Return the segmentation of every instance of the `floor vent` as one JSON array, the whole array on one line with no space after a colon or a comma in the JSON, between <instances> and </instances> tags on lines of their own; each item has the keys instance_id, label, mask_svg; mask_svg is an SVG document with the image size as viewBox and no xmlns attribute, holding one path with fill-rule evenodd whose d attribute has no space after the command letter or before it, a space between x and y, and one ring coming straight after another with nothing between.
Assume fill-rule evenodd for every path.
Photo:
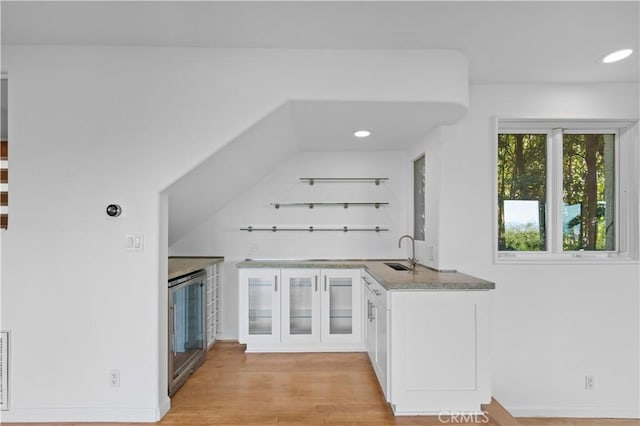
<instances>
[{"instance_id":1,"label":"floor vent","mask_svg":"<svg viewBox=\"0 0 640 426\"><path fill-rule=\"evenodd\" d=\"M3 330L0 334L0 410L8 410L9 384L8 370L9 368L9 332Z\"/></svg>"}]
</instances>

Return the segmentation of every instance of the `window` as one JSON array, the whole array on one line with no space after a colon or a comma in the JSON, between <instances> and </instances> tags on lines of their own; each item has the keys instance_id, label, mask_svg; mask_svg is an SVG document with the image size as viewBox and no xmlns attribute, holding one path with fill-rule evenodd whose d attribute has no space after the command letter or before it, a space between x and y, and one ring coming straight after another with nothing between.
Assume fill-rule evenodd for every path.
<instances>
[{"instance_id":1,"label":"window","mask_svg":"<svg viewBox=\"0 0 640 426\"><path fill-rule=\"evenodd\" d=\"M546 183L547 155L547 134L501 133L498 138L498 250L536 251L546 251L546 207L547 187Z\"/></svg>"},{"instance_id":2,"label":"window","mask_svg":"<svg viewBox=\"0 0 640 426\"><path fill-rule=\"evenodd\" d=\"M615 251L615 245L615 134L593 133L571 134L566 132L563 136L562 150L563 178L563 198L562 202L563 214L563 250L596 250Z\"/></svg>"},{"instance_id":3,"label":"window","mask_svg":"<svg viewBox=\"0 0 640 426\"><path fill-rule=\"evenodd\" d=\"M425 156L423 155L413 162L414 193L414 239L416 240L425 241L425 160Z\"/></svg>"},{"instance_id":4,"label":"window","mask_svg":"<svg viewBox=\"0 0 640 426\"><path fill-rule=\"evenodd\" d=\"M497 136L497 251L499 259L582 258L617 258L629 256L629 244L638 244L628 240L629 231L621 219L621 210L625 210L627 218L634 205L630 200L620 200L620 185L628 186L634 166L632 160L625 160L621 151L630 150L622 142L621 137L630 123L596 122L548 122L499 120ZM637 217L636 210L631 217Z\"/></svg>"}]
</instances>

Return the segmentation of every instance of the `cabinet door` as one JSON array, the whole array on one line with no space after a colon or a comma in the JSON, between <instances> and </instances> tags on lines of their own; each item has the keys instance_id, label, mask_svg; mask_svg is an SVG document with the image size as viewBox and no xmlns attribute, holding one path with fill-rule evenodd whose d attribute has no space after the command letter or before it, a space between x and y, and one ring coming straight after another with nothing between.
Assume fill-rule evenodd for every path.
<instances>
[{"instance_id":1,"label":"cabinet door","mask_svg":"<svg viewBox=\"0 0 640 426\"><path fill-rule=\"evenodd\" d=\"M281 274L282 283L281 306L282 342L308 343L320 341L320 270L308 269L282 269Z\"/></svg>"},{"instance_id":2,"label":"cabinet door","mask_svg":"<svg viewBox=\"0 0 640 426\"><path fill-rule=\"evenodd\" d=\"M369 343L369 339L370 333L368 329L368 325L370 317L370 301L368 297L368 290L363 279L362 281L362 288L361 292L362 296L362 312L361 316L362 332L362 339L366 349L368 352Z\"/></svg>"},{"instance_id":3,"label":"cabinet door","mask_svg":"<svg viewBox=\"0 0 640 426\"><path fill-rule=\"evenodd\" d=\"M334 270L322 270L321 322L322 342L361 342L361 314L360 310L362 306L360 276L360 269L336 269Z\"/></svg>"},{"instance_id":4,"label":"cabinet door","mask_svg":"<svg viewBox=\"0 0 640 426\"><path fill-rule=\"evenodd\" d=\"M376 323L375 331L376 335L376 361L378 377L382 389L385 396L388 398L388 345L388 328L387 324L388 318L388 312L383 306L378 304L375 309L375 318L374 322Z\"/></svg>"},{"instance_id":5,"label":"cabinet door","mask_svg":"<svg viewBox=\"0 0 640 426\"><path fill-rule=\"evenodd\" d=\"M373 296L367 288L365 295L365 297L367 304L367 319L365 327L367 337L366 346L369 357L373 366L377 371L377 340L378 338L376 316L376 307Z\"/></svg>"},{"instance_id":6,"label":"cabinet door","mask_svg":"<svg viewBox=\"0 0 640 426\"><path fill-rule=\"evenodd\" d=\"M241 291L240 297L245 306L241 307L240 314L241 335L245 336L246 343L273 342L280 342L280 269L244 269L240 271Z\"/></svg>"}]
</instances>

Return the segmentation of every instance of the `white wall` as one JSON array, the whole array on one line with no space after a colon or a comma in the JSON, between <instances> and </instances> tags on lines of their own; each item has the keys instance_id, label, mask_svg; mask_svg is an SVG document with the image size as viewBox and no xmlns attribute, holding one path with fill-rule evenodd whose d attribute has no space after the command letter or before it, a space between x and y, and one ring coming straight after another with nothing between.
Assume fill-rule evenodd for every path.
<instances>
[{"instance_id":1,"label":"white wall","mask_svg":"<svg viewBox=\"0 0 640 426\"><path fill-rule=\"evenodd\" d=\"M166 227L167 201L159 195L162 190L288 99L379 101L446 101L466 106L468 100L466 58L455 52L304 51L162 48L117 48L30 46L3 47L2 67L11 77L9 131L11 142L11 225L2 237L2 329L12 330L11 411L1 413L3 421L148 421L157 419L168 407L166 392L166 269L163 265L167 236L160 228ZM126 233L144 233L145 251L129 253L123 249ZM104 213L105 206L114 201L124 206L123 216L110 220ZM109 369L121 369L121 387L109 388L108 381Z\"/></svg>"},{"instance_id":2,"label":"white wall","mask_svg":"<svg viewBox=\"0 0 640 426\"><path fill-rule=\"evenodd\" d=\"M408 148L404 156L400 153L393 157L394 173L406 187L393 189L398 205L403 205L405 224L398 222L399 229L412 229L411 161L422 153L427 153L427 242L418 244L418 256L426 264L442 268L455 268L496 282L496 290L492 292L492 369L493 395L515 415L548 416L640 417L639 401L640 273L638 264L618 265L494 265L493 260L494 237L493 162L493 122L496 116L535 118L628 118L638 117L638 85L483 85L472 86L470 111L458 125L439 127ZM196 254L224 250L232 260L250 257L319 258L405 256L405 250L398 251L394 236L382 244L345 245L353 237L310 235L250 234L237 231L239 225L263 225L305 222L324 212L275 211L268 207L268 202L293 198L308 200L309 191L294 181L306 171L338 172L342 166L348 171L350 159L341 157L342 153L325 153L327 158L308 152L284 164L266 179L213 216L210 220L172 247L175 254ZM225 294L225 338L235 338L237 317L236 271L232 264L226 271ZM595 389L584 391L584 375L595 375ZM432 263L427 260L427 245L436 246L436 258ZM372 157L355 163L376 165L380 160ZM330 168L322 170L322 164L331 164ZM379 166L391 165L384 160ZM258 251L251 251L255 242Z\"/></svg>"},{"instance_id":3,"label":"white wall","mask_svg":"<svg viewBox=\"0 0 640 426\"><path fill-rule=\"evenodd\" d=\"M623 417L640 416L639 399L640 273L638 264L590 266L556 265L494 265L493 258L495 241L493 237L495 206L493 195L494 138L492 134L495 116L533 118L638 118L638 85L479 85L471 87L469 114L455 126L442 126L440 135L431 135L421 143L427 157L427 169L436 167L439 176L437 198L426 203L439 206L440 216L427 216L427 235L433 227L439 230L438 259L441 267L451 267L494 281L497 289L492 293L492 329L493 395L515 415ZM584 375L595 375L595 390L584 391Z\"/></svg>"},{"instance_id":4,"label":"white wall","mask_svg":"<svg viewBox=\"0 0 640 426\"><path fill-rule=\"evenodd\" d=\"M529 118L627 118L638 116L638 85L488 85L472 87L470 112L458 125L439 127L408 148L406 154L398 153L393 157L394 174L406 187L393 189L398 205L403 205L405 224L398 222L398 229L411 230L411 161L422 153L427 153L427 242L417 244L418 256L426 264L442 268L455 268L496 282L496 290L492 294L492 369L493 395L515 415L548 416L638 417L640 334L639 290L640 274L638 265L497 265L493 264L494 230L493 169L493 122L496 115ZM238 226L306 223L324 212L276 211L268 206L269 202L296 199L308 200L309 190L295 182L297 177L313 170L328 174L351 170L349 164L356 159L341 157L342 153L305 153L287 162L251 190L243 194L171 248L174 254L197 254L224 250L232 260L248 257L305 258L403 257L407 252L397 249L395 236L382 244L344 244L353 237L313 235L313 241L304 233L299 235L244 233L237 231ZM225 338L236 337L237 310L236 268L229 264L225 272ZM370 157L358 157L357 165L389 166L393 163ZM584 375L595 375L595 390L584 391ZM428 262L427 245L436 246L436 260Z\"/></svg>"},{"instance_id":5,"label":"white wall","mask_svg":"<svg viewBox=\"0 0 640 426\"><path fill-rule=\"evenodd\" d=\"M3 66L11 77L9 131L11 142L11 224L2 237L2 329L12 330L11 411L2 413L2 421L154 420L166 408L164 358L166 351L165 274L162 262L167 236L159 230L166 224L167 203L158 193L287 99L426 100L445 97L466 104L466 89L428 79L432 69L456 82L467 74L459 69L460 57L416 52L324 52L141 48L3 47ZM547 267L495 266L492 262L492 218L491 117L496 114L542 117L613 117L638 115L638 85L544 85L540 86L476 86L471 92L471 111L459 125L442 128L437 151L425 142L428 161L440 162L438 259L441 263L497 282L493 298L493 394L517 414L638 415L638 266ZM335 236L337 250L326 240L319 248L296 251L301 257L400 257L392 231L373 244L372 237ZM237 245L230 257L243 258L250 249L250 238L259 238L256 256L271 256L267 250L272 236L243 233L237 243L232 234L220 236ZM145 251L125 252L124 234L144 233ZM393 228L407 230L407 201L393 188L400 211ZM122 218L110 221L103 213L108 202L121 202L126 209ZM108 387L108 370L119 367L123 376L120 388ZM584 374L596 375L596 389L590 393L583 390ZM257 221L253 215L227 220L235 228L241 219ZM282 215L277 219L297 224L300 218ZM469 211L462 223L452 211ZM291 252L281 248L274 256L291 257ZM262 207L271 197L256 198ZM216 224L219 230L231 229L231 225ZM242 197L230 207L242 207ZM447 64L458 71L446 74Z\"/></svg>"},{"instance_id":6,"label":"white wall","mask_svg":"<svg viewBox=\"0 0 640 426\"><path fill-rule=\"evenodd\" d=\"M421 139L408 147L408 162L405 167L410 184L406 189L406 195L408 199L408 232L413 235L413 195L413 161L425 154L425 241L415 241L416 249L416 256L421 264L441 270L455 269L457 262L453 259L453 264L447 264L441 258L439 253L440 241L444 230L440 226L440 217L448 213L442 209L440 201L446 195L441 193L446 189L442 183L445 178L444 171L448 166L442 159L442 151L446 142L444 138L444 126L439 126ZM409 246L407 246L406 256L410 256Z\"/></svg>"},{"instance_id":7,"label":"white wall","mask_svg":"<svg viewBox=\"0 0 640 426\"><path fill-rule=\"evenodd\" d=\"M404 258L405 250L398 249L398 237L406 232L407 200L405 193L407 185L406 155L403 151L311 152L300 153L285 161L250 190L243 193L169 248L172 255L200 255L210 253L225 254L223 286L223 328L222 339L238 339L237 270L234 263L248 258L295 259L324 258L333 259ZM286 226L293 227L350 227L379 226L390 230L386 232L246 232L239 229L250 225L257 227ZM275 208L269 204L276 202L345 202L361 202L377 201L391 203L377 209L371 206L352 206L347 209L341 206L292 207ZM299 181L299 177L359 177L366 176L389 177L388 181L378 186L372 183L350 182L317 183L312 186Z\"/></svg>"}]
</instances>

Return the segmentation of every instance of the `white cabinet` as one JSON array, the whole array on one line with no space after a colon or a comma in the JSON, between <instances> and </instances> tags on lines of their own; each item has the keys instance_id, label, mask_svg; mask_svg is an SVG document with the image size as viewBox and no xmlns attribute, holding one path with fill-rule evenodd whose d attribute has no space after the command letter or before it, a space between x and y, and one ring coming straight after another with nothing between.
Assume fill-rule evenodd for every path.
<instances>
[{"instance_id":1,"label":"white cabinet","mask_svg":"<svg viewBox=\"0 0 640 426\"><path fill-rule=\"evenodd\" d=\"M241 269L239 293L240 301L240 311L239 324L241 332L241 343L272 343L280 341L280 309L281 305L280 290L280 269Z\"/></svg>"},{"instance_id":2,"label":"white cabinet","mask_svg":"<svg viewBox=\"0 0 640 426\"><path fill-rule=\"evenodd\" d=\"M460 412L479 412L482 404L489 403L491 399L490 379L489 314L489 291L461 291L449 290L445 291L401 291L391 292L390 351L390 399L394 412L399 415L428 414L437 415L441 411Z\"/></svg>"},{"instance_id":3,"label":"white cabinet","mask_svg":"<svg viewBox=\"0 0 640 426\"><path fill-rule=\"evenodd\" d=\"M290 268L276 269L240 268L240 320L240 341L247 344L247 351L319 351L362 350L361 321L361 300L360 269L298 269Z\"/></svg>"},{"instance_id":4,"label":"white cabinet","mask_svg":"<svg viewBox=\"0 0 640 426\"><path fill-rule=\"evenodd\" d=\"M367 274L363 273L362 279L363 283L363 296L365 300L365 305L366 311L364 316L365 320L365 343L369 357L379 382L384 395L388 399L388 322L389 316L387 310L387 291L377 282Z\"/></svg>"},{"instance_id":5,"label":"white cabinet","mask_svg":"<svg viewBox=\"0 0 640 426\"><path fill-rule=\"evenodd\" d=\"M322 270L322 278L321 329L323 342L346 343L361 341L361 331L360 314L361 302L360 269L334 269L332 270Z\"/></svg>"},{"instance_id":6,"label":"white cabinet","mask_svg":"<svg viewBox=\"0 0 640 426\"><path fill-rule=\"evenodd\" d=\"M367 352L375 370L377 344L377 331L376 329L377 323L372 320L373 316L373 311L375 308L375 302L373 294L366 289L363 289L363 297L365 301L366 308L366 313L364 331L364 339Z\"/></svg>"},{"instance_id":7,"label":"white cabinet","mask_svg":"<svg viewBox=\"0 0 640 426\"><path fill-rule=\"evenodd\" d=\"M371 362L384 394L396 415L436 415L442 411L459 412L479 412L482 405L491 401L489 366L489 291L437 291L409 290L387 291L367 273L363 271L363 318L366 323L364 340Z\"/></svg>"},{"instance_id":8,"label":"white cabinet","mask_svg":"<svg viewBox=\"0 0 640 426\"><path fill-rule=\"evenodd\" d=\"M281 273L282 289L281 297L282 315L281 319L282 339L283 343L312 343L320 341L321 290L320 285L320 270L308 269L282 269Z\"/></svg>"}]
</instances>

